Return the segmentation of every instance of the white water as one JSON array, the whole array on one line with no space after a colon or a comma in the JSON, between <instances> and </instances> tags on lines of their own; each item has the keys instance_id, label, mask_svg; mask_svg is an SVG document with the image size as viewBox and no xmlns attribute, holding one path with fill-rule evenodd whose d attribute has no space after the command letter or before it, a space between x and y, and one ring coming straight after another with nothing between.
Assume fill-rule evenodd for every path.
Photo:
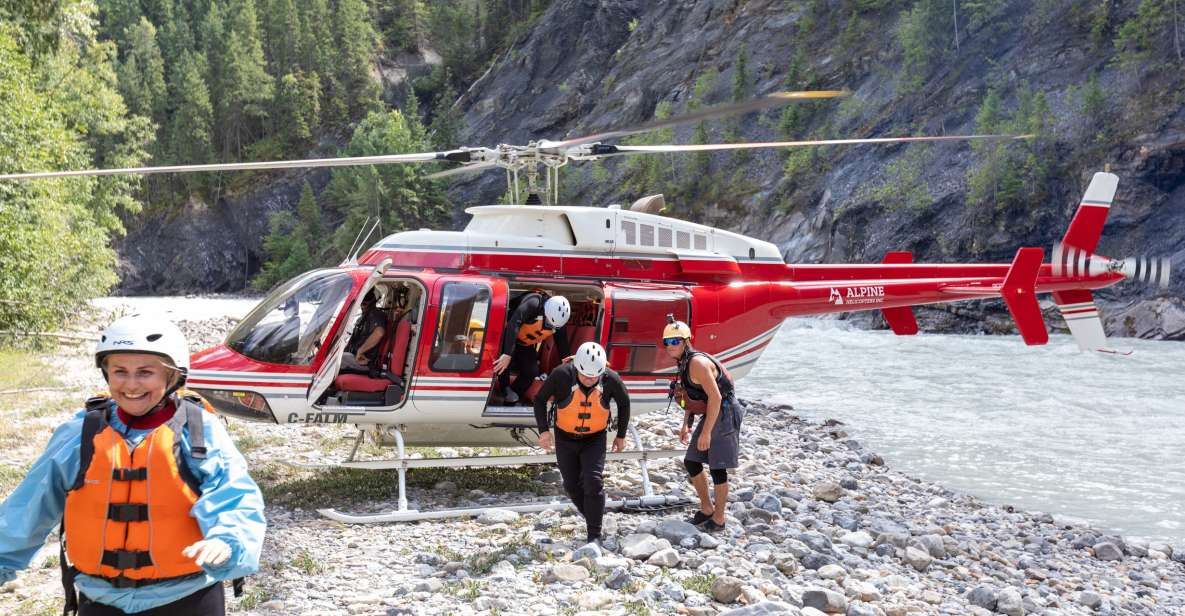
<instances>
[{"instance_id":1,"label":"white water","mask_svg":"<svg viewBox=\"0 0 1185 616\"><path fill-rule=\"evenodd\" d=\"M1179 542L1185 538L1185 343L1116 339L1115 345L1136 350L1130 358L1080 352L1070 336L1054 336L1046 347L1028 347L1016 336L895 335L887 331L861 331L834 320L791 319L783 326L749 376L738 387L741 396L794 405L797 414L815 419L834 418L844 421L848 432L884 457L894 469L996 502L1087 519L1097 526L1130 535ZM178 320L244 316L259 299L158 297L152 298L100 298L94 303L107 309L123 303L131 309L163 311Z\"/></svg>"},{"instance_id":2,"label":"white water","mask_svg":"<svg viewBox=\"0 0 1185 616\"><path fill-rule=\"evenodd\" d=\"M793 405L799 415L816 419L835 418L846 423L846 431L883 456L892 468L998 503L1083 518L1098 527L1129 535L1180 542L1185 535L1185 343L1116 339L1115 346L1136 350L1130 358L1080 352L1070 336L1053 336L1046 347L1026 347L1018 336L893 335L890 331L854 331L835 321L792 319L784 325L751 373L738 385L740 395Z\"/></svg>"}]
</instances>

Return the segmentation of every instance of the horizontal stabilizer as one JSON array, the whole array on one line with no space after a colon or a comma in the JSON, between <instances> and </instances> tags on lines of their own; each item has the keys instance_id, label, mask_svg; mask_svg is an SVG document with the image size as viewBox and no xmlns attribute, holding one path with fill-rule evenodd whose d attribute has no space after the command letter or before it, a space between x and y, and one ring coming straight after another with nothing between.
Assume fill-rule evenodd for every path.
<instances>
[{"instance_id":1,"label":"horizontal stabilizer","mask_svg":"<svg viewBox=\"0 0 1185 616\"><path fill-rule=\"evenodd\" d=\"M918 333L919 329L916 319L911 307L902 306L902 307L885 308L881 310L883 316L893 332L897 335L914 335Z\"/></svg>"},{"instance_id":2,"label":"horizontal stabilizer","mask_svg":"<svg viewBox=\"0 0 1185 616\"><path fill-rule=\"evenodd\" d=\"M1130 355L1131 351L1120 351L1109 347L1099 312L1093 300L1093 296L1091 290L1076 289L1052 293L1053 297L1067 325L1081 350Z\"/></svg>"},{"instance_id":3,"label":"horizontal stabilizer","mask_svg":"<svg viewBox=\"0 0 1185 616\"><path fill-rule=\"evenodd\" d=\"M1044 252L1041 248L1027 247L1019 249L1000 289L1001 294L1011 314L1024 341L1029 345L1040 345L1048 342L1048 334L1037 299L1035 289L1037 277L1043 260Z\"/></svg>"}]
</instances>

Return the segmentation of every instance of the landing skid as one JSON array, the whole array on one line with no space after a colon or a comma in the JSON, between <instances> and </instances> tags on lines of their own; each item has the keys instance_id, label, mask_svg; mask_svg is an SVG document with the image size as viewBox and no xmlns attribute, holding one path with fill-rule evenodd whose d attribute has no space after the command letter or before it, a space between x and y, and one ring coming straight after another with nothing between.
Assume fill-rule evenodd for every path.
<instances>
[{"instance_id":1,"label":"landing skid","mask_svg":"<svg viewBox=\"0 0 1185 616\"><path fill-rule=\"evenodd\" d=\"M481 506L428 511L409 510L406 494L406 470L413 468L460 468L513 466L555 463L554 454L534 454L514 456L465 457L410 459L406 457L402 431L394 429L398 457L394 459L376 460L354 460L365 433L360 430L348 460L338 463L309 464L289 461L290 466L306 469L346 468L368 470L396 469L398 473L398 509L387 513L369 514L350 514L331 509L319 509L318 513L330 519L347 523L374 523L397 522L477 516L490 509L502 509L525 513L567 509L572 505L565 501L487 507ZM607 508L629 511L655 511L683 506L689 502L685 497L674 495L655 495L649 477L648 460L683 456L683 450L644 450L638 432L632 426L629 431L637 450L606 453L606 460L638 460L641 471L644 494L640 497L606 501Z\"/></svg>"}]
</instances>

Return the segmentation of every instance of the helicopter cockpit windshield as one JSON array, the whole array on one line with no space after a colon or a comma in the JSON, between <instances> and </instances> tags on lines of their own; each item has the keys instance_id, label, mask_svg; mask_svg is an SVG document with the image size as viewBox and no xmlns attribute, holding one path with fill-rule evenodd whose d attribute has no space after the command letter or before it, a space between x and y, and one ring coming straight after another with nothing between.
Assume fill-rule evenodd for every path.
<instances>
[{"instance_id":1,"label":"helicopter cockpit windshield","mask_svg":"<svg viewBox=\"0 0 1185 616\"><path fill-rule=\"evenodd\" d=\"M299 277L277 288L264 299L228 336L227 345L238 353L258 361L290 365L311 365L330 327L355 282L348 273L337 270L322 270Z\"/></svg>"}]
</instances>

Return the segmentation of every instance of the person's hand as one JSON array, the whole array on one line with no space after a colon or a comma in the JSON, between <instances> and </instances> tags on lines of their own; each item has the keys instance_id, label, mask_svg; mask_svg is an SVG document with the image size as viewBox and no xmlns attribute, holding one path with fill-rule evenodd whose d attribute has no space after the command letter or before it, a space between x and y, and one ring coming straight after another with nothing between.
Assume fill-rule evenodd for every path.
<instances>
[{"instance_id":1,"label":"person's hand","mask_svg":"<svg viewBox=\"0 0 1185 616\"><path fill-rule=\"evenodd\" d=\"M708 451L710 447L711 441L711 433L707 430L703 430L697 442L697 449L701 451Z\"/></svg>"},{"instance_id":2,"label":"person's hand","mask_svg":"<svg viewBox=\"0 0 1185 616\"><path fill-rule=\"evenodd\" d=\"M689 441L690 431L689 427L684 423L681 427L679 434L679 440L682 445L687 445Z\"/></svg>"},{"instance_id":3,"label":"person's hand","mask_svg":"<svg viewBox=\"0 0 1185 616\"><path fill-rule=\"evenodd\" d=\"M538 446L549 452L554 449L554 437L550 431L547 431L540 434L538 441Z\"/></svg>"},{"instance_id":4,"label":"person's hand","mask_svg":"<svg viewBox=\"0 0 1185 616\"><path fill-rule=\"evenodd\" d=\"M625 446L625 439L622 437L617 437L613 440L612 447L612 452L620 452L624 450Z\"/></svg>"},{"instance_id":5,"label":"person's hand","mask_svg":"<svg viewBox=\"0 0 1185 616\"><path fill-rule=\"evenodd\" d=\"M230 546L220 539L208 539L199 541L183 549L183 556L194 559L195 564L199 566L207 565L218 566L226 562L231 554Z\"/></svg>"},{"instance_id":6,"label":"person's hand","mask_svg":"<svg viewBox=\"0 0 1185 616\"><path fill-rule=\"evenodd\" d=\"M367 364L368 360L364 354L357 354L355 357L356 362L363 365Z\"/></svg>"},{"instance_id":7,"label":"person's hand","mask_svg":"<svg viewBox=\"0 0 1185 616\"><path fill-rule=\"evenodd\" d=\"M493 367L494 374L498 375L505 371L509 365L511 360L510 356L506 354L503 354L495 360Z\"/></svg>"}]
</instances>

